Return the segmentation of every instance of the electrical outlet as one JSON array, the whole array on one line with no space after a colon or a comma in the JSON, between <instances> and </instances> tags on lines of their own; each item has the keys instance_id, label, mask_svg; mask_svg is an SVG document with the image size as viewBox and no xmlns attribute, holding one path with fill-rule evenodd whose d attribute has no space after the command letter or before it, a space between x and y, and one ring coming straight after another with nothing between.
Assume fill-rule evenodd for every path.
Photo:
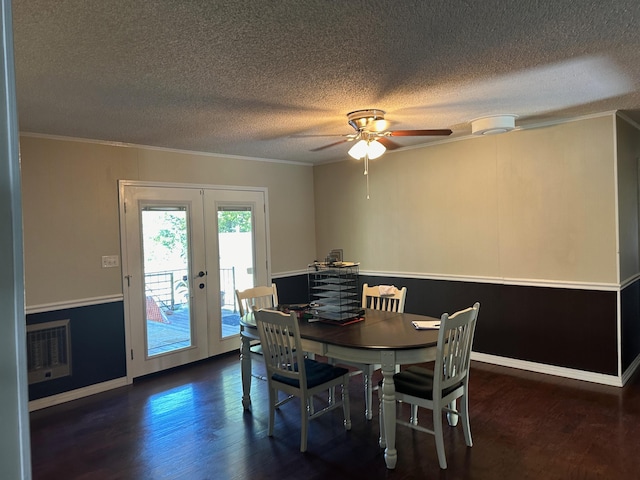
<instances>
[{"instance_id":1,"label":"electrical outlet","mask_svg":"<svg viewBox=\"0 0 640 480\"><path fill-rule=\"evenodd\" d=\"M107 268L118 267L119 265L119 256L117 255L111 255L109 256L102 256L102 266L103 268Z\"/></svg>"}]
</instances>

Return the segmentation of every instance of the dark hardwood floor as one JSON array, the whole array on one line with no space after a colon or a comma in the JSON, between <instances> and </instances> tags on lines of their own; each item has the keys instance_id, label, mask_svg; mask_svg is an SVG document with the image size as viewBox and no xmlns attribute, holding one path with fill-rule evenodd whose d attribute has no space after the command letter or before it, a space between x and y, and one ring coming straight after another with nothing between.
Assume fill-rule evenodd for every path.
<instances>
[{"instance_id":1,"label":"dark hardwood floor","mask_svg":"<svg viewBox=\"0 0 640 480\"><path fill-rule=\"evenodd\" d=\"M55 479L196 479L405 479L635 479L640 478L640 378L636 375L624 389L562 379L473 362L470 380L470 413L474 447L466 448L460 424L455 429L445 425L445 443L449 468L445 471L439 470L433 436L399 427L397 433L398 465L394 471L386 470L382 451L378 446L378 416L369 422L364 419L361 376L351 377L352 431L343 430L339 409L310 423L308 453L299 453L299 413L297 401L283 406L277 415L274 438L267 437L266 382L254 377L252 385L253 412L244 412L241 405L241 388L238 354L234 353L141 379L132 385L31 413L32 472L34 480ZM263 374L262 362L254 362L254 373ZM430 415L424 410L421 418L428 424Z\"/></svg>"}]
</instances>

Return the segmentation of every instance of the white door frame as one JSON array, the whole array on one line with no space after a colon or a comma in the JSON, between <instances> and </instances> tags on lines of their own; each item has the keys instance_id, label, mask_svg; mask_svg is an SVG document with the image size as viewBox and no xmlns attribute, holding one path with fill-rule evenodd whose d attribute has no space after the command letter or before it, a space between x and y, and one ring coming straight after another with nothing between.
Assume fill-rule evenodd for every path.
<instances>
[{"instance_id":1,"label":"white door frame","mask_svg":"<svg viewBox=\"0 0 640 480\"><path fill-rule=\"evenodd\" d=\"M259 187L179 183L124 180L119 180L120 241L122 265L122 287L124 295L125 339L125 348L127 360L127 383L132 383L134 378L131 366L131 356L132 346L131 332L132 324L127 286L129 272L126 263L128 253L127 249L126 232L124 226L125 218L125 187L175 188L209 190L259 192L263 194L265 209L264 215L265 221L266 265L266 277L271 280L270 236L268 210L268 191L266 187ZM240 345L240 340L238 335L238 348Z\"/></svg>"}]
</instances>

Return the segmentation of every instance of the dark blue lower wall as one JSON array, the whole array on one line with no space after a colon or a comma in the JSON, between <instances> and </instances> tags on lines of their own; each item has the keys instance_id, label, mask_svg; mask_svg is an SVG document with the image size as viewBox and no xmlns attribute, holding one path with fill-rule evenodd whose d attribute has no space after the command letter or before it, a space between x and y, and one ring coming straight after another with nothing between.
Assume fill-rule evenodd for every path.
<instances>
[{"instance_id":1,"label":"dark blue lower wall","mask_svg":"<svg viewBox=\"0 0 640 480\"><path fill-rule=\"evenodd\" d=\"M479 283L360 275L360 283L406 286L408 290L405 312L439 317L443 312L452 313L479 301L481 307L473 351L509 358L617 376L617 311L616 292ZM33 400L81 388L126 376L125 336L123 301L27 315L27 325L57 320L70 319L72 370L71 376L29 385L29 399ZM624 372L640 353L640 280L624 288L621 295L622 366ZM277 284L280 303L305 303L309 300L306 274L272 280Z\"/></svg>"},{"instance_id":2,"label":"dark blue lower wall","mask_svg":"<svg viewBox=\"0 0 640 480\"><path fill-rule=\"evenodd\" d=\"M113 302L103 304L66 309L27 315L27 325L66 319L70 319L71 367L71 375L34 384L29 386L29 399L33 400L73 390L126 376L125 335L123 302Z\"/></svg>"},{"instance_id":3,"label":"dark blue lower wall","mask_svg":"<svg viewBox=\"0 0 640 480\"><path fill-rule=\"evenodd\" d=\"M636 281L624 288L621 293L621 328L622 364L624 372L640 354L640 279Z\"/></svg>"},{"instance_id":4,"label":"dark blue lower wall","mask_svg":"<svg viewBox=\"0 0 640 480\"><path fill-rule=\"evenodd\" d=\"M617 292L468 282L360 275L360 284L407 286L406 312L438 317L445 312L452 313L479 301L481 306L474 344L474 351L509 358L609 375L618 376L617 307ZM307 275L298 276L273 280L277 284L280 303L308 303ZM634 295L629 293L629 318L637 319L637 311L640 307L640 285ZM625 354L629 363L635 358L640 347L637 332L633 342L628 340ZM633 334L638 329L637 322L629 322L626 333Z\"/></svg>"},{"instance_id":5,"label":"dark blue lower wall","mask_svg":"<svg viewBox=\"0 0 640 480\"><path fill-rule=\"evenodd\" d=\"M296 275L298 276L284 277L271 280L276 284L278 292L278 300L280 304L292 304L305 303L309 302L309 295L307 275Z\"/></svg>"}]
</instances>

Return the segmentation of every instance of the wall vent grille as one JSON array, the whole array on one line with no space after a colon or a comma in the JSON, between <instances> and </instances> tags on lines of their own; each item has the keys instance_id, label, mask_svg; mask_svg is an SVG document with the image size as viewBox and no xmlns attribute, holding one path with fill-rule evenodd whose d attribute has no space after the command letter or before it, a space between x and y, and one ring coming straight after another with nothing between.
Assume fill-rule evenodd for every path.
<instances>
[{"instance_id":1,"label":"wall vent grille","mask_svg":"<svg viewBox=\"0 0 640 480\"><path fill-rule=\"evenodd\" d=\"M29 325L27 327L28 382L31 384L71 375L69 319Z\"/></svg>"}]
</instances>

